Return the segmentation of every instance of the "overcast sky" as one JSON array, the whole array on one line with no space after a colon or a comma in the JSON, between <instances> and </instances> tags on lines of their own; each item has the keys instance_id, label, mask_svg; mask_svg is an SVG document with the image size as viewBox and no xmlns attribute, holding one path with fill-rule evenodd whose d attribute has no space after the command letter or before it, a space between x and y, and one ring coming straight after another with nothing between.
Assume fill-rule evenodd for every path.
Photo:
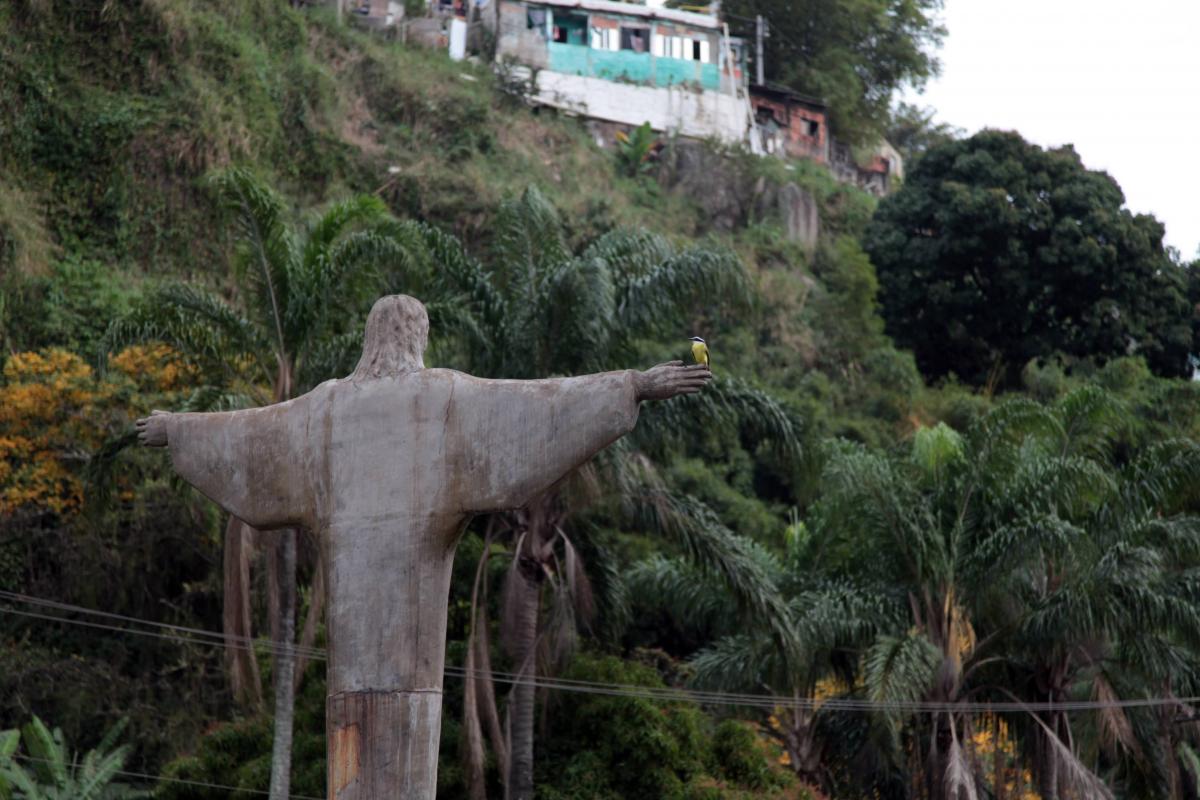
<instances>
[{"instance_id":1,"label":"overcast sky","mask_svg":"<svg viewBox=\"0 0 1200 800\"><path fill-rule=\"evenodd\" d=\"M940 55L943 75L929 83L923 95L910 95L907 100L938 109L938 119L973 132L985 127L1014 130L1043 147L1072 143L1088 168L1106 170L1123 188L1129 209L1153 214L1166 225L1166 243L1177 247L1187 260L1197 255L1200 242L1200 130L1200 0L945 0L943 19L949 32Z\"/></svg>"}]
</instances>

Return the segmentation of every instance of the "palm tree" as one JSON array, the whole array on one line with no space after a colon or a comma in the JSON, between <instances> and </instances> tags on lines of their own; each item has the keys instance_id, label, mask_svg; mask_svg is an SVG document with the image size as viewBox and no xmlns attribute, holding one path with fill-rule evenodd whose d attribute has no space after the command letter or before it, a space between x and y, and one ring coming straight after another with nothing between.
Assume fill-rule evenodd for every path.
<instances>
[{"instance_id":1,"label":"palm tree","mask_svg":"<svg viewBox=\"0 0 1200 800\"><path fill-rule=\"evenodd\" d=\"M1196 482L1196 447L1176 444L1177 458L1154 456L1119 473L1110 466L1105 449L1122 414L1099 388L1085 386L1050 408L1025 400L1007 402L982 419L964 438L943 426L917 432L909 458L893 458L845 446L831 458L812 520L815 534L828 554L827 566L861 580L902 589L909 611L897 630L879 636L865 654L863 679L870 697L879 701L935 701L946 709L923 719L909 718L909 754L930 798L973 797L982 778L970 746L977 719L954 705L969 699L1062 701L1083 681L1099 696L1116 696L1111 674L1135 667L1129 653L1154 636L1195 638L1195 592L1180 592L1180 580L1163 566L1200 545L1195 518L1177 514L1171 496ZM1110 791L1080 757L1070 718L1059 712L1026 714L1015 721L1043 797L1111 796ZM1132 741L1128 723L1118 713L1106 713L1100 723L1127 747ZM1003 793L1003 775L996 774L996 792Z\"/></svg>"},{"instance_id":2,"label":"palm tree","mask_svg":"<svg viewBox=\"0 0 1200 800\"><path fill-rule=\"evenodd\" d=\"M443 240L434 241L445 278L467 302L472 315L459 326L473 373L491 377L534 378L625 367L637 356L640 341L664 335L680 337L690 311L747 296L745 278L739 263L729 254L701 247L677 251L665 238L644 232L612 231L575 255L567 246L556 211L534 188L505 204L497 215L492 267L488 270ZM593 595L582 562L579 538L587 534L571 522L583 506L602 497L615 498L626 519L674 537L691 557L732 587L739 601L777 623L776 634L787 636L784 614L745 541L730 532L697 499L675 496L657 475L643 448L653 436L681 432L706 420L741 428L749 419L755 431L790 453L797 449L798 431L789 416L765 395L733 379L719 379L712 392L643 412L646 423L630 441L621 441L571 481L546 491L523 508L489 521L483 558L487 559L494 543L506 542L512 558L503 589L501 639L520 676L535 676L555 650L562 656L575 629L577 620L588 616ZM488 681L467 681L466 724L468 778L473 797L482 797L482 724L487 725L510 799L528 800L533 794L534 685L518 680L509 699L507 737L490 700L495 695ZM468 648L468 668L487 670L486 621L473 613L472 640Z\"/></svg>"},{"instance_id":3,"label":"palm tree","mask_svg":"<svg viewBox=\"0 0 1200 800\"><path fill-rule=\"evenodd\" d=\"M791 548L786 563L757 545L753 552L786 608L800 658L788 657L764 621L753 617L746 621L729 612L732 601L726 588L684 560L655 556L633 566L628 579L630 593L647 599L682 628L703 628L694 635L708 642L688 658L692 685L705 690L773 695L780 703L773 711L757 711L762 731L777 740L789 756L789 765L801 780L812 787L827 786L823 757L823 745L817 712L805 702L854 684L855 656L879 631L889 629L899 609L878 594L866 591L846 581L833 581L809 574L807 553L796 552L805 548Z\"/></svg>"},{"instance_id":4,"label":"palm tree","mask_svg":"<svg viewBox=\"0 0 1200 800\"><path fill-rule=\"evenodd\" d=\"M234 222L236 302L191 284L170 283L151 293L125 317L112 323L105 340L106 351L135 341L164 341L195 365L207 383L194 392L187 410L215 410L283 402L346 370L360 340L357 329L369 303L385 282L382 267L406 263L382 201L373 196L359 196L335 204L301 230L292 225L284 201L247 169L233 168L214 174L209 182ZM287 530L268 538L272 552L267 560L271 632L274 643L275 731L270 796L280 800L289 794L293 691L303 672L305 648L312 646L324 601L323 570L317 562L297 664L294 637L297 531ZM224 567L224 628L231 645L226 656L235 695L254 705L261 703L257 665L252 653L237 645L251 636L250 571L253 544L261 535L241 521L231 517L226 528Z\"/></svg>"},{"instance_id":5,"label":"palm tree","mask_svg":"<svg viewBox=\"0 0 1200 800\"><path fill-rule=\"evenodd\" d=\"M124 719L108 731L97 746L80 759L67 749L61 729L55 728L52 733L39 718L35 716L21 731L13 730L0 731L0 800L9 800L14 796L20 800L130 800L149 796L152 792L116 782L131 749L129 745L113 746L127 723ZM23 739L27 756L17 755L17 748Z\"/></svg>"}]
</instances>

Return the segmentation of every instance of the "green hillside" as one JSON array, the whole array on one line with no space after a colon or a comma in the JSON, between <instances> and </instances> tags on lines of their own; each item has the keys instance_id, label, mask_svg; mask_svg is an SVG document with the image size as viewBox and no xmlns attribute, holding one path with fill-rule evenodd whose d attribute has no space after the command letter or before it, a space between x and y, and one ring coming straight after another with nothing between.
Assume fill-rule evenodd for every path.
<instances>
[{"instance_id":1,"label":"green hillside","mask_svg":"<svg viewBox=\"0 0 1200 800\"><path fill-rule=\"evenodd\" d=\"M280 398L278 353L223 336L215 316L190 330L192 349L155 343L217 307L251 320L257 295L245 272L248 245L228 189L245 179L279 202L279 229L306 243L316 221L350 208L379 261L322 290L338 301L312 305L313 334L292 352L298 390L347 371L371 298L384 291L413 293L431 305L431 363L491 377L539 377L684 359L689 335L708 339L717 382L695 402L644 411L636 436L551 496L594 601L585 611L558 563L545 562L543 674L587 682L769 694L781 706L744 707L565 692L538 695L534 774L539 799L954 796L941 779L970 760L979 784L1087 797L1093 771L1122 797L1154 796L1165 785L1196 787L1200 743L1157 708L1124 713L1001 717L956 707L937 715L788 710L788 698L954 703L1200 694L1200 649L1196 648L1200 392L1192 381L1156 376L1120 337L1058 337L1073 347L1030 349L1021 317L1041 313L1031 299L997 325L1018 362L921 371L887 333L918 342L932 364L943 340L987 313L954 270L983 263L990 247L1028 265L1016 239L1029 226L1012 195L1043 203L1055 180L1013 166L1030 147L1012 133L934 144L900 193L882 201L834 181L822 167L662 136L644 150L599 148L583 120L532 107L492 69L340 25L329 11L272 0L18 0L0 5L0 684L0 733L40 717L82 753L125 717L126 771L219 785L159 782L156 795L174 800L251 797L268 787L271 750L268 542L253 550L249 601L261 704L234 688L223 652L194 631L221 631L229 571L222 513L173 477L162 453L132 448L132 421L154 409L230 408ZM451 593L447 664L466 665L476 597L497 672L515 670L501 591L521 544L507 516L473 522L459 547ZM1125 264L1103 238L1118 213L1086 203L1121 195L1060 150L1036 157L1080 179L1060 205L1092 226L1071 241L1071 282ZM493 741L472 753L461 680L447 677L438 797L471 798L473 768L496 797L504 774ZM1124 224L1146 271L1164 284L1139 331L1172 326L1173 357L1187 349L1192 273L1164 253L1152 217ZM324 796L324 662L310 660L297 693L292 795ZM816 198L821 235L810 245L788 238L779 194L790 183ZM317 543L300 536L298 627L316 602ZM923 317L922 265L939 257L938 307L962 309L953 320ZM885 316L869 250L907 302ZM970 186L975 173L1020 183L1022 191ZM502 301L488 307L461 276L470 274ZM100 618L33 601L40 598L121 616ZM652 274L665 289L633 310ZM990 240L981 232L992 217L1008 226Z\"/></svg>"}]
</instances>

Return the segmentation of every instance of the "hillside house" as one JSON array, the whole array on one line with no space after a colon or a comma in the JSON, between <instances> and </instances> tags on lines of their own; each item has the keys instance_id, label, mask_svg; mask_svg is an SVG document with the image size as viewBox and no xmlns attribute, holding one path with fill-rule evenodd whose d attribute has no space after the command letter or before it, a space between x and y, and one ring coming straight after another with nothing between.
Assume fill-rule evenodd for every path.
<instances>
[{"instance_id":1,"label":"hillside house","mask_svg":"<svg viewBox=\"0 0 1200 800\"><path fill-rule=\"evenodd\" d=\"M648 121L655 130L702 138L712 137L729 142L748 142L753 124L740 56L742 43L727 37L716 15L606 0L500 0L498 10L497 58L529 68L535 101L595 119L634 127Z\"/></svg>"},{"instance_id":2,"label":"hillside house","mask_svg":"<svg viewBox=\"0 0 1200 800\"><path fill-rule=\"evenodd\" d=\"M902 155L887 140L880 140L869 152L857 154L848 145L835 141L831 145L829 163L831 174L839 181L854 185L878 197L883 197L896 189L905 174Z\"/></svg>"},{"instance_id":3,"label":"hillside house","mask_svg":"<svg viewBox=\"0 0 1200 800\"><path fill-rule=\"evenodd\" d=\"M829 162L830 146L825 105L818 100L805 96L785 87L769 84L751 86L750 98L765 153L789 157L808 159L824 165Z\"/></svg>"}]
</instances>

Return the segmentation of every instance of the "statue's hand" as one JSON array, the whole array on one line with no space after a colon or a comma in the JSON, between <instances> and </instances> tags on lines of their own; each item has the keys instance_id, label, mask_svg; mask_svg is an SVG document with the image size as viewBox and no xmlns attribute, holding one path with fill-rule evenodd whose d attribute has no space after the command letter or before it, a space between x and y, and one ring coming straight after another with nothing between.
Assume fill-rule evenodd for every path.
<instances>
[{"instance_id":1,"label":"statue's hand","mask_svg":"<svg viewBox=\"0 0 1200 800\"><path fill-rule=\"evenodd\" d=\"M700 364L685 366L682 361L673 361L658 365L643 372L635 372L635 389L639 401L668 399L678 395L698 392L711 380L712 374L708 367Z\"/></svg>"},{"instance_id":2,"label":"statue's hand","mask_svg":"<svg viewBox=\"0 0 1200 800\"><path fill-rule=\"evenodd\" d=\"M138 419L135 424L140 445L148 447L165 447L168 443L168 433L166 420L172 413L155 409L149 417Z\"/></svg>"}]
</instances>

